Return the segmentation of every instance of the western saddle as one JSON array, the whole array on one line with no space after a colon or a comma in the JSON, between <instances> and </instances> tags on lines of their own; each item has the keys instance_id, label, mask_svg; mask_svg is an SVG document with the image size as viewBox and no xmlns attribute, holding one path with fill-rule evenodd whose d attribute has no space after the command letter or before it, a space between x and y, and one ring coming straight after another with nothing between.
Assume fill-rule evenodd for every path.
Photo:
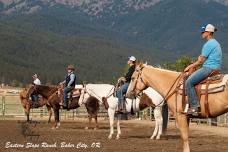
<instances>
[{"instance_id":1,"label":"western saddle","mask_svg":"<svg viewBox=\"0 0 228 152\"><path fill-rule=\"evenodd\" d=\"M211 117L210 116L210 114L208 100L208 94L212 94L224 91L226 84L226 83L227 82L223 81L224 75L219 72L221 71L216 70L211 72L208 77L195 86L195 88L198 98L200 102L200 109L201 109L200 113L200 117L205 118ZM177 91L179 95L180 93L182 97L183 109L188 102L186 93L184 87L185 89L185 82L189 76L193 73L193 70L191 70L190 74L184 74L182 78L183 81L182 82L179 86L178 84ZM205 110L202 110L203 109Z\"/></svg>"},{"instance_id":2,"label":"western saddle","mask_svg":"<svg viewBox=\"0 0 228 152\"><path fill-rule=\"evenodd\" d=\"M79 98L81 94L81 90L83 89L83 85L75 85L75 89L74 87L67 95L68 101L68 109L70 105L74 98ZM61 105L63 105L63 91L64 87L62 85L58 90L58 95L60 96L61 100L60 106Z\"/></svg>"}]
</instances>

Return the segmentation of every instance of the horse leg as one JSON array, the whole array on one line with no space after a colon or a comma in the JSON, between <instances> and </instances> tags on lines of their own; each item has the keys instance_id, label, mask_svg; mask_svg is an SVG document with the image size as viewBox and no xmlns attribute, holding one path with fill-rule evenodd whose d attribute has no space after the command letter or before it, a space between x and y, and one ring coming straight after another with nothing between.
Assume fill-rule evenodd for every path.
<instances>
[{"instance_id":1,"label":"horse leg","mask_svg":"<svg viewBox=\"0 0 228 152\"><path fill-rule=\"evenodd\" d=\"M90 115L88 116L89 122L89 128L87 125L85 128L86 130L90 128L91 128L91 126L92 116Z\"/></svg>"},{"instance_id":2,"label":"horse leg","mask_svg":"<svg viewBox=\"0 0 228 152\"><path fill-rule=\"evenodd\" d=\"M120 119L118 117L117 122L117 134L116 139L119 139L121 134L120 123Z\"/></svg>"},{"instance_id":3,"label":"horse leg","mask_svg":"<svg viewBox=\"0 0 228 152\"><path fill-rule=\"evenodd\" d=\"M161 134L162 136L163 127L163 123L162 110L160 107L158 110L158 116L157 114L158 122L158 126L159 130L158 128L158 134L156 138L156 139L160 139Z\"/></svg>"},{"instance_id":4,"label":"horse leg","mask_svg":"<svg viewBox=\"0 0 228 152\"><path fill-rule=\"evenodd\" d=\"M188 121L185 115L179 114L177 116L177 123L180 131L181 137L183 144L183 152L190 152L189 142L188 138L189 136L188 134L189 130Z\"/></svg>"},{"instance_id":5,"label":"horse leg","mask_svg":"<svg viewBox=\"0 0 228 152\"><path fill-rule=\"evenodd\" d=\"M161 134L161 130L160 132L161 128L160 129L161 126L159 125L163 122L161 122L161 116L162 118L161 113L159 106L158 108L157 106L154 110L155 125L154 131L152 137L151 135L150 139L154 139L156 136L156 139L160 139Z\"/></svg>"},{"instance_id":6,"label":"horse leg","mask_svg":"<svg viewBox=\"0 0 228 152\"><path fill-rule=\"evenodd\" d=\"M60 124L59 119L59 109L54 109L55 121L54 126L51 128L54 129L59 128Z\"/></svg>"},{"instance_id":7,"label":"horse leg","mask_svg":"<svg viewBox=\"0 0 228 152\"><path fill-rule=\"evenodd\" d=\"M29 104L26 104L24 108L25 113L27 117L27 122L31 121L30 120L29 118L30 112L30 108Z\"/></svg>"},{"instance_id":8,"label":"horse leg","mask_svg":"<svg viewBox=\"0 0 228 152\"><path fill-rule=\"evenodd\" d=\"M46 106L48 110L49 116L48 123L50 123L51 122L52 110L50 106L46 105Z\"/></svg>"},{"instance_id":9,"label":"horse leg","mask_svg":"<svg viewBox=\"0 0 228 152\"><path fill-rule=\"evenodd\" d=\"M155 124L155 126L154 131L150 139L154 139L155 137L156 136L157 136L159 128L159 119L158 114L159 116L158 111L158 110L156 107L154 110Z\"/></svg>"},{"instance_id":10,"label":"horse leg","mask_svg":"<svg viewBox=\"0 0 228 152\"><path fill-rule=\"evenodd\" d=\"M94 130L97 130L98 128L97 115L94 117L95 121L95 126Z\"/></svg>"},{"instance_id":11,"label":"horse leg","mask_svg":"<svg viewBox=\"0 0 228 152\"><path fill-rule=\"evenodd\" d=\"M114 132L114 121L115 109L113 109L109 108L108 111L110 126L110 133L108 137L110 139L111 139Z\"/></svg>"}]
</instances>

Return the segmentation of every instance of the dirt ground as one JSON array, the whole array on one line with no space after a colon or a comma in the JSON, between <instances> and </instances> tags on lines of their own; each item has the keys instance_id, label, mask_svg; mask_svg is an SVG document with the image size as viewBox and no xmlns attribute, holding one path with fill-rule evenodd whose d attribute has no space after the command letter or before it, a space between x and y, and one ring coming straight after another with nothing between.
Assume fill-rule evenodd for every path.
<instances>
[{"instance_id":1,"label":"dirt ground","mask_svg":"<svg viewBox=\"0 0 228 152\"><path fill-rule=\"evenodd\" d=\"M50 124L46 123L46 121L35 121L29 124L23 121L3 120L0 121L0 151L3 152L43 152L52 152L61 151L74 152L78 151L93 152L149 152L177 152L182 151L181 142L178 129L175 127L174 123L169 123L167 134L163 135L161 140L153 140L149 139L154 129L154 122L147 120L130 120L121 122L122 134L119 140L112 139L110 140L107 138L109 134L109 125L108 120L99 120L99 129L95 130L91 129L86 130L83 128L87 126L87 121L83 119L78 119L78 120L62 122L60 128L56 130L52 130ZM205 125L197 125L193 123L190 126L190 146L192 152L228 152L228 128L224 127L212 127ZM53 146L50 148L45 148L48 146Z\"/></svg>"}]
</instances>

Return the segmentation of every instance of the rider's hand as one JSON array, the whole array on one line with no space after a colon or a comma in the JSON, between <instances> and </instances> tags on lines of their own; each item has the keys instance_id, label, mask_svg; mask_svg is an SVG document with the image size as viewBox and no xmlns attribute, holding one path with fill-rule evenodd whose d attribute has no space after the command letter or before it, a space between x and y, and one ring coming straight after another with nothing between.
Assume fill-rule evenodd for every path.
<instances>
[{"instance_id":1,"label":"rider's hand","mask_svg":"<svg viewBox=\"0 0 228 152\"><path fill-rule=\"evenodd\" d=\"M191 67L192 69L192 66L190 65L184 69L184 72L188 72Z\"/></svg>"},{"instance_id":2,"label":"rider's hand","mask_svg":"<svg viewBox=\"0 0 228 152\"><path fill-rule=\"evenodd\" d=\"M126 81L125 77L121 77L118 79L118 83L122 81L126 82L124 81Z\"/></svg>"}]
</instances>

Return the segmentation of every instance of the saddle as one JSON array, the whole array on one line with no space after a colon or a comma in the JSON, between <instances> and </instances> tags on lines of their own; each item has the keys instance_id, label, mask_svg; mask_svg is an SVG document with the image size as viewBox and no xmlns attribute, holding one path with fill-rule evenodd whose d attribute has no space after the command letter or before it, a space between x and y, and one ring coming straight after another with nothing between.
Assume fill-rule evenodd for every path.
<instances>
[{"instance_id":1,"label":"saddle","mask_svg":"<svg viewBox=\"0 0 228 152\"><path fill-rule=\"evenodd\" d=\"M73 101L74 98L79 98L81 95L81 91L83 88L83 86L81 85L75 85L75 87L67 94L68 102L68 109L69 107L70 106L72 101ZM59 96L61 94L62 95L61 100L61 106L63 103L63 88L61 88L63 87L59 88L58 92Z\"/></svg>"},{"instance_id":2,"label":"saddle","mask_svg":"<svg viewBox=\"0 0 228 152\"><path fill-rule=\"evenodd\" d=\"M75 89L75 88L69 92L68 95L68 99L79 97L81 95L81 91L79 89Z\"/></svg>"},{"instance_id":3,"label":"saddle","mask_svg":"<svg viewBox=\"0 0 228 152\"><path fill-rule=\"evenodd\" d=\"M210 117L210 114L208 100L208 95L217 93L222 92L224 91L227 84L228 76L228 75L224 75L219 72L221 71L216 70L211 72L208 77L195 86L195 88L199 101L200 99L201 111L201 116L206 118ZM185 105L187 104L186 99L187 99L185 91L186 90L182 88L185 88L185 82L188 76L184 77L183 78L183 83L178 89L178 93L182 95L182 101L183 105ZM204 97L204 98L202 97L203 95ZM203 111L201 110L204 109Z\"/></svg>"}]
</instances>

